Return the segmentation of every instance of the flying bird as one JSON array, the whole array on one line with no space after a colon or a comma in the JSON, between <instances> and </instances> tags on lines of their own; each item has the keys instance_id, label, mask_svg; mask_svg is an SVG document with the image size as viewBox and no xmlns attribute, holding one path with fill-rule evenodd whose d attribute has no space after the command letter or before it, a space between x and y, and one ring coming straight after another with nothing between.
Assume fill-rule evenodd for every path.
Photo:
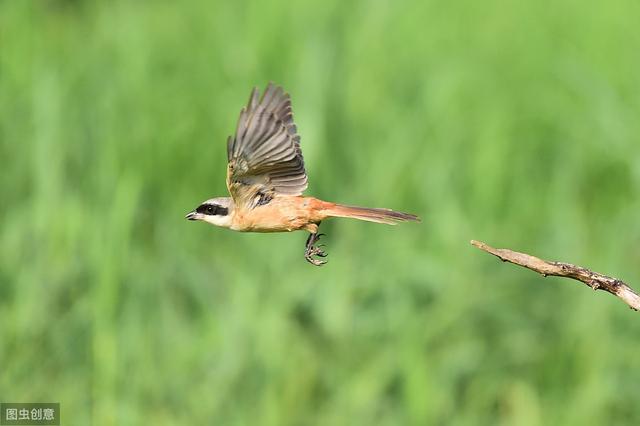
<instances>
[{"instance_id":1,"label":"flying bird","mask_svg":"<svg viewBox=\"0 0 640 426\"><path fill-rule=\"evenodd\" d=\"M329 202L302 195L308 185L308 179L300 146L300 140L293 118L290 96L282 88L270 82L261 98L256 87L252 90L247 106L241 110L235 134L227 139L227 152L228 160L226 184L231 197L218 197L207 200L186 215L186 219L200 221L242 232L289 232L303 229L310 233L305 246L305 259L317 267L327 262L318 258L328 256L316 243L323 234L318 233L320 223L327 218L336 217L357 219L371 222L394 225L400 222L420 220L417 216L388 209L356 207Z\"/></svg>"}]
</instances>

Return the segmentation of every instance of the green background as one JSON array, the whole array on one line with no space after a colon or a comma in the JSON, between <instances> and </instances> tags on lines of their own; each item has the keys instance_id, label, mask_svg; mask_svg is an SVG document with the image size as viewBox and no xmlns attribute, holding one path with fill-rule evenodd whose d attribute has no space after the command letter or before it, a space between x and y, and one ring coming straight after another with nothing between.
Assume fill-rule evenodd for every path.
<instances>
[{"instance_id":1,"label":"green background","mask_svg":"<svg viewBox=\"0 0 640 426\"><path fill-rule=\"evenodd\" d=\"M640 424L640 316L614 297L566 280L547 278L501 262L469 245L470 238L588 267L640 285L640 34L638 1L324 1L51 1L3 0L0 7L0 400L7 402L61 402L63 424L76 425L559 425ZM211 196L225 195L226 141L253 86L263 87L272 79L291 93L310 180L308 194L334 201L418 213L424 222L393 227L346 220L324 222L329 264L315 269L303 260L304 234L243 234L183 220L184 214Z\"/></svg>"}]
</instances>

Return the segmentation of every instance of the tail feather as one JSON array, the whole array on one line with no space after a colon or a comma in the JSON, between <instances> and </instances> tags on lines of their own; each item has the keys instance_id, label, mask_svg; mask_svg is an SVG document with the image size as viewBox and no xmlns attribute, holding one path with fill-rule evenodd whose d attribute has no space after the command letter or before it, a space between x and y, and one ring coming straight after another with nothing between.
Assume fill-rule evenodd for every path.
<instances>
[{"instance_id":1,"label":"tail feather","mask_svg":"<svg viewBox=\"0 0 640 426\"><path fill-rule=\"evenodd\" d=\"M402 222L412 221L416 222L420 222L420 218L416 215L405 213L383 208L369 208L343 205L339 204L334 204L326 210L326 212L328 217L333 217L352 218L372 222L393 225Z\"/></svg>"}]
</instances>

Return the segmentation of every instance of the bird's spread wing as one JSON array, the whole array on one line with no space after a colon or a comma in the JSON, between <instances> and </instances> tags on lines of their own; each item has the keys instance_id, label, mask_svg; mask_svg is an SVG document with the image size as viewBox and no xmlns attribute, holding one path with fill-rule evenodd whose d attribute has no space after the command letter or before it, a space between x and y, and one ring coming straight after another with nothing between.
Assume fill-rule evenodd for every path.
<instances>
[{"instance_id":1,"label":"bird's spread wing","mask_svg":"<svg viewBox=\"0 0 640 426\"><path fill-rule=\"evenodd\" d=\"M260 100L257 88L252 91L248 104L240 113L235 136L229 137L227 145L228 161L227 187L236 204L249 207L268 202L275 194L301 195L307 187L307 177L295 125L293 119L290 97L283 89L270 83Z\"/></svg>"}]
</instances>

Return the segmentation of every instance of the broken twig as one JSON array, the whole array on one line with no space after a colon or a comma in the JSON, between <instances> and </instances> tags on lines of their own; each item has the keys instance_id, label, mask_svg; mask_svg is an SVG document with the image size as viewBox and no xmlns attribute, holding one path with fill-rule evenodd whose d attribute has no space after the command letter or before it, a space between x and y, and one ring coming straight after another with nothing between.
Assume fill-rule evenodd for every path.
<instances>
[{"instance_id":1,"label":"broken twig","mask_svg":"<svg viewBox=\"0 0 640 426\"><path fill-rule=\"evenodd\" d=\"M621 280L604 275L579 266L567 263L546 261L530 255L506 249L496 249L482 242L471 240L472 245L497 257L503 261L509 262L537 272L545 276L554 276L570 278L582 282L594 290L604 290L618 297L634 310L640 310L640 295L625 283Z\"/></svg>"}]
</instances>

